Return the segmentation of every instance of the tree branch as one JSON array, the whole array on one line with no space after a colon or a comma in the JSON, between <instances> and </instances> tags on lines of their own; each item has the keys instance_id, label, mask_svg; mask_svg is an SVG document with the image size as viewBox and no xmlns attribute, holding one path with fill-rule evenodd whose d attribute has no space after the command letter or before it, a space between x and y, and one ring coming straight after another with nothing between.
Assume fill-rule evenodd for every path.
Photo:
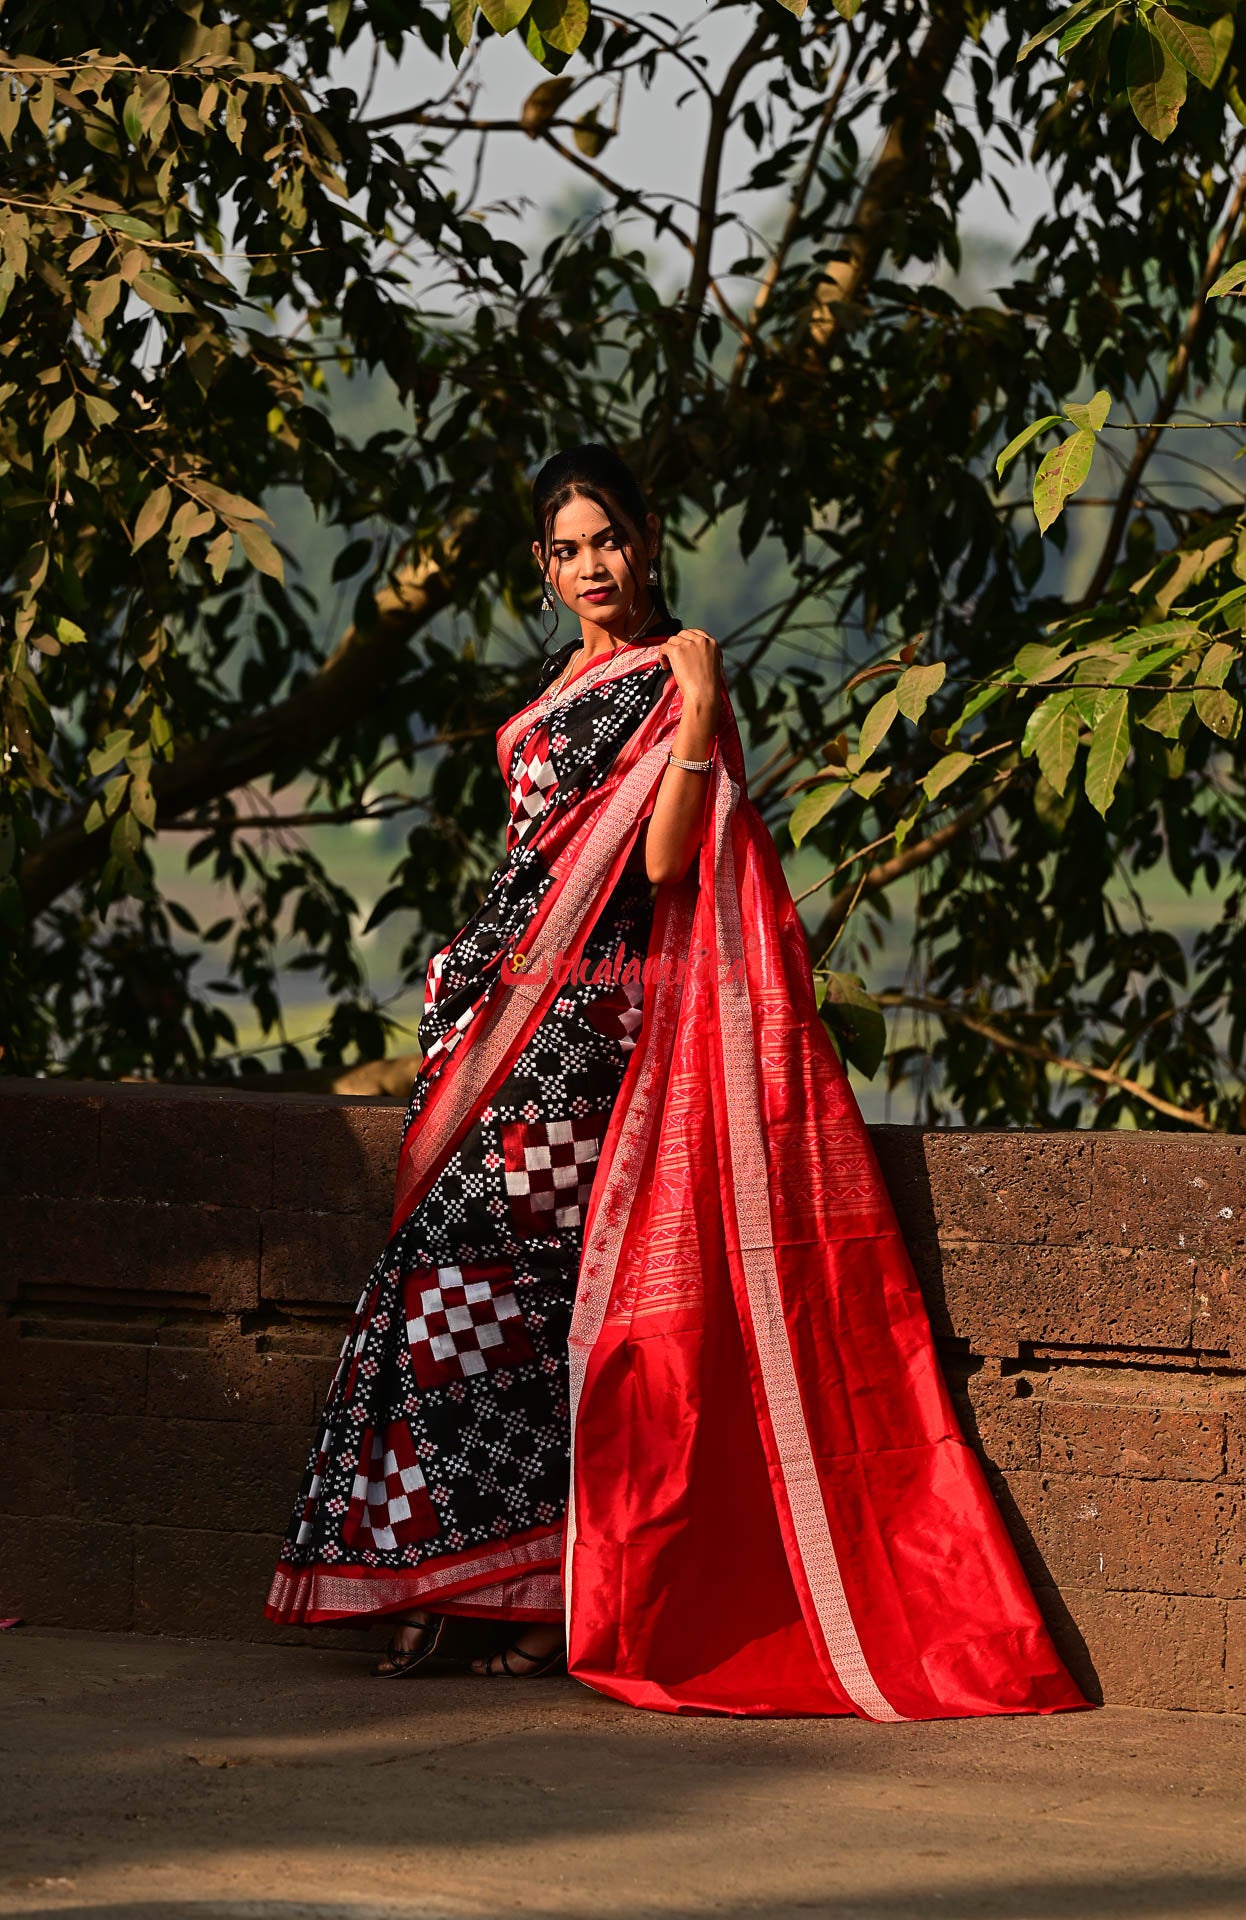
<instances>
[{"instance_id":1,"label":"tree branch","mask_svg":"<svg viewBox=\"0 0 1246 1920\"><path fill-rule=\"evenodd\" d=\"M839 257L828 265L817 287L808 326L808 339L815 348L827 345L838 324L838 308L858 301L886 252L888 219L905 198L912 174L924 158L927 141L946 86L967 33L964 7L957 5L933 19L918 51L907 57L899 110L887 130L880 150L863 187Z\"/></svg>"},{"instance_id":2,"label":"tree branch","mask_svg":"<svg viewBox=\"0 0 1246 1920\"><path fill-rule=\"evenodd\" d=\"M1098 1083L1127 1093L1166 1117L1175 1119L1205 1132L1215 1132L1202 1108L1187 1109L1165 1099L1140 1083L1112 1069L1098 1067L1049 1050L1035 1043L1017 1039L985 1021L943 1001L896 992L878 995L879 1003L933 1013L937 1016L964 1026L1002 1049L1017 1053L1034 1061L1091 1079Z\"/></svg>"},{"instance_id":3,"label":"tree branch","mask_svg":"<svg viewBox=\"0 0 1246 1920\"><path fill-rule=\"evenodd\" d=\"M819 956L823 953L855 905L882 892L909 873L929 865L944 850L979 824L1001 799L1008 776L999 776L993 786L944 826L920 841L866 871L861 882L847 884L833 895L821 922L810 940L811 950Z\"/></svg>"},{"instance_id":4,"label":"tree branch","mask_svg":"<svg viewBox=\"0 0 1246 1920\"><path fill-rule=\"evenodd\" d=\"M738 391L746 371L749 353L756 347L756 330L797 236L811 186L864 38L859 35L853 39L834 88L821 112L805 164L792 192L782 231L758 287L729 383L730 391Z\"/></svg>"},{"instance_id":5,"label":"tree branch","mask_svg":"<svg viewBox=\"0 0 1246 1920\"><path fill-rule=\"evenodd\" d=\"M1195 299L1189 310L1178 347L1171 363L1165 388L1154 409L1154 417L1140 434L1121 486L1099 560L1080 604L1088 607L1101 597L1113 570L1141 477L1184 390L1193 353L1209 320L1207 292L1220 271L1221 263L1246 206L1246 169L1242 170L1221 226L1209 250Z\"/></svg>"},{"instance_id":6,"label":"tree branch","mask_svg":"<svg viewBox=\"0 0 1246 1920\"><path fill-rule=\"evenodd\" d=\"M717 92L713 95L702 168L693 261L685 296L691 326L695 326L711 280L711 262L713 239L717 221L717 208L723 147L737 93L747 75L757 63L772 32L771 26L763 21L748 38L729 67Z\"/></svg>"},{"instance_id":7,"label":"tree branch","mask_svg":"<svg viewBox=\"0 0 1246 1920\"><path fill-rule=\"evenodd\" d=\"M404 567L376 597L376 620L365 630L351 627L325 662L298 690L266 711L217 731L179 754L172 763L153 766L152 784L157 804L158 829L193 808L202 808L241 785L271 772L292 754L304 762L349 727L376 700L413 634L450 602L449 584L437 564L426 561ZM70 820L47 835L22 863L19 878L26 913L33 919L65 891L103 864L110 846L107 832L85 833L86 805Z\"/></svg>"}]
</instances>

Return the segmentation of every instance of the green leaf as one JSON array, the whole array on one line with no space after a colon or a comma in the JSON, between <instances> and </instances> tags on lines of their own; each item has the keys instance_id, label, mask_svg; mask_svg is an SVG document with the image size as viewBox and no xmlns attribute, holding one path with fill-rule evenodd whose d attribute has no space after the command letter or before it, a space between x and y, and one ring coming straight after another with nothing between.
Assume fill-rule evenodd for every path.
<instances>
[{"instance_id":1,"label":"green leaf","mask_svg":"<svg viewBox=\"0 0 1246 1920\"><path fill-rule=\"evenodd\" d=\"M1195 711L1204 725L1219 738L1228 739L1234 734L1240 710L1238 700L1221 689L1206 689L1196 688L1193 696Z\"/></svg>"},{"instance_id":2,"label":"green leaf","mask_svg":"<svg viewBox=\"0 0 1246 1920\"><path fill-rule=\"evenodd\" d=\"M575 146L590 159L598 157L610 140L614 137L613 130L601 124L598 118L598 109L594 107L577 121L572 131L572 136Z\"/></svg>"},{"instance_id":3,"label":"green leaf","mask_svg":"<svg viewBox=\"0 0 1246 1920\"><path fill-rule=\"evenodd\" d=\"M1054 425L1062 425L1062 416L1053 413L1047 415L1032 423L1010 441L997 458L996 465L997 478L1001 478L1005 468L1017 454L1039 434Z\"/></svg>"},{"instance_id":4,"label":"green leaf","mask_svg":"<svg viewBox=\"0 0 1246 1920\"><path fill-rule=\"evenodd\" d=\"M117 409L109 402L94 394L84 396L84 408L91 422L98 427L106 426L116 421L119 417Z\"/></svg>"},{"instance_id":5,"label":"green leaf","mask_svg":"<svg viewBox=\"0 0 1246 1920\"><path fill-rule=\"evenodd\" d=\"M350 14L351 0L328 0L326 11L327 20L336 41L340 44L345 26Z\"/></svg>"},{"instance_id":6,"label":"green leaf","mask_svg":"<svg viewBox=\"0 0 1246 1920\"><path fill-rule=\"evenodd\" d=\"M1042 773L1057 794L1063 796L1076 758L1080 729L1071 689L1064 689L1044 700L1029 718L1022 740L1022 754L1036 757Z\"/></svg>"},{"instance_id":7,"label":"green leaf","mask_svg":"<svg viewBox=\"0 0 1246 1920\"><path fill-rule=\"evenodd\" d=\"M789 820L789 829L794 846L799 847L806 836L830 810L848 789L845 781L831 780L805 793L794 808Z\"/></svg>"},{"instance_id":8,"label":"green leaf","mask_svg":"<svg viewBox=\"0 0 1246 1920\"><path fill-rule=\"evenodd\" d=\"M19 120L23 98L23 93L20 83L11 75L0 72L0 136L4 141L6 148L11 148L13 134Z\"/></svg>"},{"instance_id":9,"label":"green leaf","mask_svg":"<svg viewBox=\"0 0 1246 1920\"><path fill-rule=\"evenodd\" d=\"M1056 53L1061 57L1065 56L1103 21L1119 11L1121 0L1116 0L1115 4L1099 7L1094 12L1081 15L1075 22L1065 27L1057 42Z\"/></svg>"},{"instance_id":10,"label":"green leaf","mask_svg":"<svg viewBox=\"0 0 1246 1920\"><path fill-rule=\"evenodd\" d=\"M195 495L200 496L223 516L235 521L248 521L269 520L270 516L261 508L245 498L228 491L214 483L196 477L190 485Z\"/></svg>"},{"instance_id":11,"label":"green leaf","mask_svg":"<svg viewBox=\"0 0 1246 1920\"><path fill-rule=\"evenodd\" d=\"M229 564L232 553L234 535L229 529L225 529L210 544L206 550L205 557L210 573L219 585Z\"/></svg>"},{"instance_id":12,"label":"green leaf","mask_svg":"<svg viewBox=\"0 0 1246 1920\"><path fill-rule=\"evenodd\" d=\"M1237 723L1239 704L1234 697L1223 691L1223 683L1238 656L1238 649L1224 642L1218 642L1209 648L1198 668L1193 698L1195 710L1200 720L1215 736L1226 739L1232 736Z\"/></svg>"},{"instance_id":13,"label":"green leaf","mask_svg":"<svg viewBox=\"0 0 1246 1920\"><path fill-rule=\"evenodd\" d=\"M128 788L131 776L127 771L106 784L102 794L94 799L88 811L84 824L84 831L89 834L105 824L108 819L115 815Z\"/></svg>"},{"instance_id":14,"label":"green leaf","mask_svg":"<svg viewBox=\"0 0 1246 1920\"><path fill-rule=\"evenodd\" d=\"M1060 671L1067 663L1061 646L1027 642L1017 653L1014 659L1014 668L1027 684L1040 684Z\"/></svg>"},{"instance_id":15,"label":"green leaf","mask_svg":"<svg viewBox=\"0 0 1246 1920\"><path fill-rule=\"evenodd\" d=\"M284 568L281 556L268 534L254 522L243 522L235 529L246 556L257 570L280 581L284 581Z\"/></svg>"},{"instance_id":16,"label":"green leaf","mask_svg":"<svg viewBox=\"0 0 1246 1920\"><path fill-rule=\"evenodd\" d=\"M545 42L559 52L569 56L577 50L589 26L590 10L588 0L532 0L531 13L532 20Z\"/></svg>"},{"instance_id":17,"label":"green leaf","mask_svg":"<svg viewBox=\"0 0 1246 1920\"><path fill-rule=\"evenodd\" d=\"M62 645L84 644L86 640L86 634L82 627L66 617L59 617L56 622L56 635Z\"/></svg>"},{"instance_id":18,"label":"green leaf","mask_svg":"<svg viewBox=\"0 0 1246 1920\"><path fill-rule=\"evenodd\" d=\"M477 0L450 0L450 20L455 33L464 47L470 42L477 8Z\"/></svg>"},{"instance_id":19,"label":"green leaf","mask_svg":"<svg viewBox=\"0 0 1246 1920\"><path fill-rule=\"evenodd\" d=\"M1070 22L1092 5L1094 0L1076 0L1075 4L1059 15L1036 35L1023 45L1017 57L1018 65L1024 61L1041 45L1049 39L1066 31Z\"/></svg>"},{"instance_id":20,"label":"green leaf","mask_svg":"<svg viewBox=\"0 0 1246 1920\"><path fill-rule=\"evenodd\" d=\"M1041 532L1045 534L1062 510L1066 501L1083 483L1089 473L1095 445L1095 433L1084 427L1067 438L1044 457L1035 476L1033 492L1034 507Z\"/></svg>"},{"instance_id":21,"label":"green leaf","mask_svg":"<svg viewBox=\"0 0 1246 1920\"><path fill-rule=\"evenodd\" d=\"M1242 260L1219 276L1208 291L1207 299L1220 297L1231 294L1240 294L1246 291L1246 260Z\"/></svg>"},{"instance_id":22,"label":"green leaf","mask_svg":"<svg viewBox=\"0 0 1246 1920\"><path fill-rule=\"evenodd\" d=\"M97 777L104 775L117 765L127 752L134 737L131 729L119 729L108 732L101 746L88 754L88 767L91 773Z\"/></svg>"},{"instance_id":23,"label":"green leaf","mask_svg":"<svg viewBox=\"0 0 1246 1920\"><path fill-rule=\"evenodd\" d=\"M1130 736L1129 696L1124 689L1110 689L1105 696L1100 709L1100 717L1092 734L1086 767L1085 788L1087 799L1101 816L1106 816L1129 752Z\"/></svg>"},{"instance_id":24,"label":"green leaf","mask_svg":"<svg viewBox=\"0 0 1246 1920\"><path fill-rule=\"evenodd\" d=\"M1161 694L1146 708L1138 711L1137 717L1140 725L1167 738L1175 739L1179 736L1192 708L1193 696L1192 692L1173 689Z\"/></svg>"},{"instance_id":25,"label":"green leaf","mask_svg":"<svg viewBox=\"0 0 1246 1920\"><path fill-rule=\"evenodd\" d=\"M129 95L124 106L122 117L123 126L132 144L137 148L142 138L141 112L142 102L142 94L140 86L136 83Z\"/></svg>"},{"instance_id":26,"label":"green leaf","mask_svg":"<svg viewBox=\"0 0 1246 1920\"><path fill-rule=\"evenodd\" d=\"M831 973L827 977L822 1003L823 1010L848 1060L867 1078L872 1078L882 1063L886 1044L885 1016L876 999L866 991L861 975Z\"/></svg>"},{"instance_id":27,"label":"green leaf","mask_svg":"<svg viewBox=\"0 0 1246 1920\"><path fill-rule=\"evenodd\" d=\"M158 241L162 237L159 231L148 222L140 217L121 213L110 214L105 217L95 216L101 219L101 223L126 236L141 241Z\"/></svg>"},{"instance_id":28,"label":"green leaf","mask_svg":"<svg viewBox=\"0 0 1246 1920\"><path fill-rule=\"evenodd\" d=\"M933 800L972 767L975 763L973 755L962 751L955 751L943 755L926 774L921 784L928 798Z\"/></svg>"},{"instance_id":29,"label":"green leaf","mask_svg":"<svg viewBox=\"0 0 1246 1920\"><path fill-rule=\"evenodd\" d=\"M162 271L152 268L135 275L131 284L134 291L156 311L168 313L183 313L192 311L191 303L186 300L174 281Z\"/></svg>"},{"instance_id":30,"label":"green leaf","mask_svg":"<svg viewBox=\"0 0 1246 1920\"><path fill-rule=\"evenodd\" d=\"M858 746L859 758L861 762L867 761L885 737L900 710L896 690L891 689L875 702L867 714L861 728Z\"/></svg>"},{"instance_id":31,"label":"green leaf","mask_svg":"<svg viewBox=\"0 0 1246 1920\"><path fill-rule=\"evenodd\" d=\"M119 274L111 274L95 281L88 296L86 308L87 317L98 329L117 307L122 292L122 282Z\"/></svg>"},{"instance_id":32,"label":"green leaf","mask_svg":"<svg viewBox=\"0 0 1246 1920\"><path fill-rule=\"evenodd\" d=\"M893 768L889 765L880 769L871 769L857 775L850 783L852 792L860 798L869 801L876 794L890 776Z\"/></svg>"},{"instance_id":33,"label":"green leaf","mask_svg":"<svg viewBox=\"0 0 1246 1920\"><path fill-rule=\"evenodd\" d=\"M836 10L846 21L851 22L860 9L863 0L831 0ZM784 5L799 17L803 17L807 4L807 0L779 0L780 4Z\"/></svg>"},{"instance_id":34,"label":"green leaf","mask_svg":"<svg viewBox=\"0 0 1246 1920\"><path fill-rule=\"evenodd\" d=\"M558 77L541 82L525 99L520 116L522 127L535 139L555 116L575 84L572 78Z\"/></svg>"},{"instance_id":35,"label":"green leaf","mask_svg":"<svg viewBox=\"0 0 1246 1920\"><path fill-rule=\"evenodd\" d=\"M1103 426L1110 410L1111 400L1107 390L1099 390L1089 403L1066 403L1065 414L1078 427L1087 428L1097 433Z\"/></svg>"},{"instance_id":36,"label":"green leaf","mask_svg":"<svg viewBox=\"0 0 1246 1920\"><path fill-rule=\"evenodd\" d=\"M1222 686L1234 662L1238 657L1238 648L1226 642L1218 640L1210 647L1200 663L1196 675L1196 686Z\"/></svg>"},{"instance_id":37,"label":"green leaf","mask_svg":"<svg viewBox=\"0 0 1246 1920\"><path fill-rule=\"evenodd\" d=\"M481 12L498 34L505 35L519 25L528 11L529 0L479 0Z\"/></svg>"},{"instance_id":38,"label":"green leaf","mask_svg":"<svg viewBox=\"0 0 1246 1920\"><path fill-rule=\"evenodd\" d=\"M940 662L929 665L910 667L900 678L896 685L895 694L900 713L913 722L919 721L929 700L942 684L946 676L946 662Z\"/></svg>"},{"instance_id":39,"label":"green leaf","mask_svg":"<svg viewBox=\"0 0 1246 1920\"><path fill-rule=\"evenodd\" d=\"M1163 6L1154 6L1147 16L1149 28L1168 51L1183 67L1206 87L1213 85L1222 61L1210 32L1205 27L1183 20Z\"/></svg>"},{"instance_id":40,"label":"green leaf","mask_svg":"<svg viewBox=\"0 0 1246 1920\"><path fill-rule=\"evenodd\" d=\"M136 552L159 532L167 519L172 503L172 489L166 484L161 484L145 500L137 518L132 546L132 551Z\"/></svg>"},{"instance_id":41,"label":"green leaf","mask_svg":"<svg viewBox=\"0 0 1246 1920\"><path fill-rule=\"evenodd\" d=\"M1216 62L1211 80L1207 83L1210 88L1218 85L1234 40L1235 20L1233 11L1226 10L1211 21L1208 31L1212 41Z\"/></svg>"},{"instance_id":42,"label":"green leaf","mask_svg":"<svg viewBox=\"0 0 1246 1920\"><path fill-rule=\"evenodd\" d=\"M76 409L76 398L72 394L54 408L46 423L42 442L46 448L61 439L72 423Z\"/></svg>"},{"instance_id":43,"label":"green leaf","mask_svg":"<svg viewBox=\"0 0 1246 1920\"><path fill-rule=\"evenodd\" d=\"M1126 73L1128 98L1138 123L1158 142L1164 142L1173 131L1186 94L1187 76L1185 68L1139 17L1130 30Z\"/></svg>"}]
</instances>

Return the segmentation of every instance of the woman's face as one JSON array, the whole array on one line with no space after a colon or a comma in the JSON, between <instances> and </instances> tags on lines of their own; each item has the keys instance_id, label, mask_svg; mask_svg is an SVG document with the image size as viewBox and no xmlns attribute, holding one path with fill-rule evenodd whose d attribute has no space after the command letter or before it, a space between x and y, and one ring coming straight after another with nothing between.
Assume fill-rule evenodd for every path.
<instances>
[{"instance_id":1,"label":"woman's face","mask_svg":"<svg viewBox=\"0 0 1246 1920\"><path fill-rule=\"evenodd\" d=\"M552 589L574 615L605 628L625 627L648 568L648 555L626 548L624 540L613 531L609 517L596 502L577 496L560 510L553 525L548 574ZM540 564L540 546L534 543L534 553Z\"/></svg>"}]
</instances>

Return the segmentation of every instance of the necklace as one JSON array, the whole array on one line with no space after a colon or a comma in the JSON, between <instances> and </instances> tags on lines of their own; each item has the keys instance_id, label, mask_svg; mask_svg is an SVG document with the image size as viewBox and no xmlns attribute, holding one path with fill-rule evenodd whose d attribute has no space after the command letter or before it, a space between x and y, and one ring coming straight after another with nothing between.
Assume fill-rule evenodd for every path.
<instances>
[{"instance_id":1,"label":"necklace","mask_svg":"<svg viewBox=\"0 0 1246 1920\"><path fill-rule=\"evenodd\" d=\"M573 671L584 650L583 641L579 650L573 654L538 704L542 717L548 716L558 696L569 682ZM587 667L577 682L586 686L595 682L614 659L616 654L626 642L606 653L598 665ZM646 637L658 617L656 612L651 614L640 634L633 637L634 641Z\"/></svg>"},{"instance_id":2,"label":"necklace","mask_svg":"<svg viewBox=\"0 0 1246 1920\"><path fill-rule=\"evenodd\" d=\"M544 696L540 704L542 716L548 716L556 702L558 696L567 684L578 656L574 654ZM579 678L583 684L593 684L614 659L614 651L606 654L598 664L588 667Z\"/></svg>"}]
</instances>

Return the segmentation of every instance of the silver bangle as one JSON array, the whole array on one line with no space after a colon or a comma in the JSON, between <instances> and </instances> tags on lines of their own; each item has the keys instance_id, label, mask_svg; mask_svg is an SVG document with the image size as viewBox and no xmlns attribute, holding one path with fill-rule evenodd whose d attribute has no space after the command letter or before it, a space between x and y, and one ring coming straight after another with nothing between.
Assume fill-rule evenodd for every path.
<instances>
[{"instance_id":1,"label":"silver bangle","mask_svg":"<svg viewBox=\"0 0 1246 1920\"><path fill-rule=\"evenodd\" d=\"M708 774L713 766L713 756L704 760L691 760L678 757L672 752L668 752L668 764L693 773Z\"/></svg>"}]
</instances>

